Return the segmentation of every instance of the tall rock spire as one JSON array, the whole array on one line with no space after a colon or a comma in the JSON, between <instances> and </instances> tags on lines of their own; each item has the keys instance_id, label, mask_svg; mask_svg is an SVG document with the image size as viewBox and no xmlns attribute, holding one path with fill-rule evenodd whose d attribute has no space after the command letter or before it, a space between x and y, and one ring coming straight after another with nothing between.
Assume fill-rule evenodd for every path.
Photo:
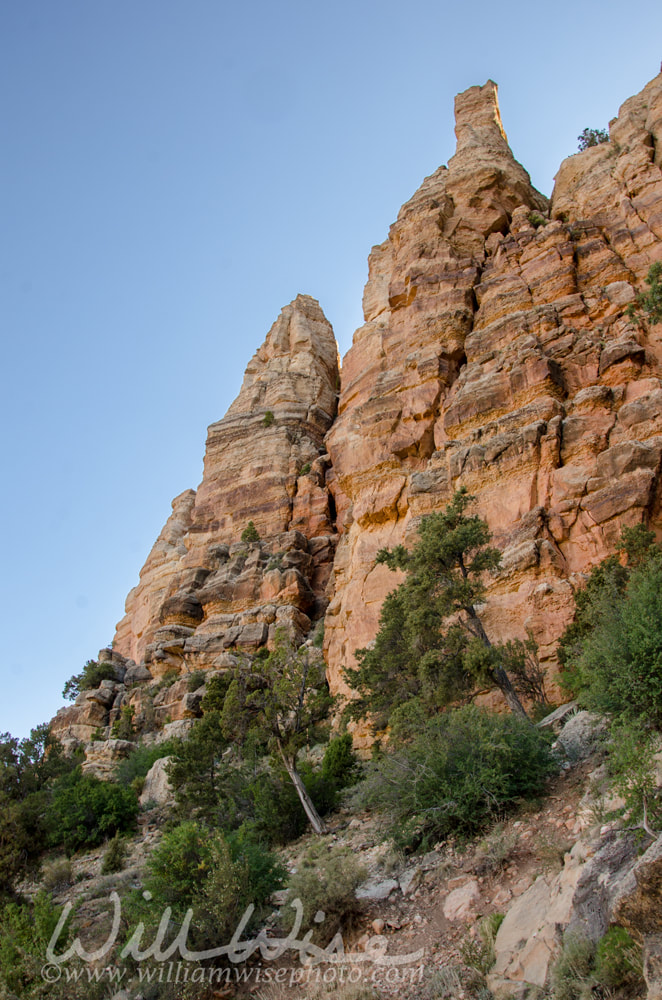
<instances>
[{"instance_id":1,"label":"tall rock spire","mask_svg":"<svg viewBox=\"0 0 662 1000\"><path fill-rule=\"evenodd\" d=\"M336 689L343 688L342 671L377 632L380 607L398 578L375 560L378 549L411 540L421 515L444 507L457 487L466 486L478 499L477 511L486 518L504 555L502 575L492 583L486 614L490 628L499 638L522 637L532 628L544 659L553 663L557 638L572 612L572 590L567 580L611 551L622 526L659 513L662 497L656 476L661 460L662 351L657 338L626 314L652 262L662 256L662 177L661 170L662 76L624 104L610 131L614 141L568 158L559 171L551 211L508 146L493 81L463 92L455 100L457 149L449 163L432 174L401 209L386 241L372 250L363 302L365 320L344 360L339 415L327 438L342 533L335 564L335 593L326 617L325 640L331 680Z\"/></svg>"},{"instance_id":2,"label":"tall rock spire","mask_svg":"<svg viewBox=\"0 0 662 1000\"><path fill-rule=\"evenodd\" d=\"M153 673L184 663L205 667L212 666L220 650L232 647L244 624L256 625L257 610L265 601L306 612L319 612L334 550L335 534L327 489L324 437L335 416L339 375L338 352L333 330L316 300L301 294L283 310L248 365L240 393L223 418L209 427L202 482L196 492L189 490L173 501L173 512L141 570L139 585L127 596L125 617L118 625L114 649L138 662L145 658ZM248 554L239 542L248 523L252 520L262 541ZM268 620L244 634L245 644L258 646L268 637ZM273 570L266 572L272 549L280 553ZM294 548L300 555L282 556Z\"/></svg>"}]
</instances>

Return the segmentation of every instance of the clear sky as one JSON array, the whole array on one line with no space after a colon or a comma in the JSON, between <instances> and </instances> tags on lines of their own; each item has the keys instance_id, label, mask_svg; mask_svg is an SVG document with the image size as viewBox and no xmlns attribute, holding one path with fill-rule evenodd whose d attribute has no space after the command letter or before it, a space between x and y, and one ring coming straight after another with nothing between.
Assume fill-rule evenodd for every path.
<instances>
[{"instance_id":1,"label":"clear sky","mask_svg":"<svg viewBox=\"0 0 662 1000\"><path fill-rule=\"evenodd\" d=\"M383 240L402 203L454 150L453 95L491 77L500 85L501 112L512 148L541 191L550 195L558 163L577 148L577 135L585 126L605 127L622 102L658 73L662 56L662 5L656 0L624 4L603 0L447 3L422 0L408 7L392 0L336 0L332 3L254 0L5 0L0 6L0 219L0 327L2 334L3 571L1 584L0 729L20 736L55 714L64 682L111 639L128 593L169 511L172 497L200 482L207 424L221 417L238 391L245 366L283 306L301 292L318 297L345 353L361 320L360 304L370 246Z\"/></svg>"}]
</instances>

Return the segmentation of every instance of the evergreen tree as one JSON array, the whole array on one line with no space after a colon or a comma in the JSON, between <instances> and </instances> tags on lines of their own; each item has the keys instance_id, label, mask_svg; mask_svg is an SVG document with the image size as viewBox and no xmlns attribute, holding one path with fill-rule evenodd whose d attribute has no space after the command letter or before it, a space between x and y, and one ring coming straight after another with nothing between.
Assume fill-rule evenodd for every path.
<instances>
[{"instance_id":1,"label":"evergreen tree","mask_svg":"<svg viewBox=\"0 0 662 1000\"><path fill-rule=\"evenodd\" d=\"M377 562L406 572L408 578L384 599L378 632L373 647L357 650L358 670L346 670L347 681L359 696L347 709L355 719L369 714L376 729L411 716L414 721L422 714L430 714L443 705L470 697L480 687L498 687L513 712L526 715L508 671L523 673L528 647L523 643L494 644L487 635L479 611L485 595L484 575L499 568L500 552L488 544L491 537L486 521L465 512L473 499L463 487L455 493L445 511L432 513L421 520L418 539L410 552L401 545L378 553Z\"/></svg>"},{"instance_id":2,"label":"evergreen tree","mask_svg":"<svg viewBox=\"0 0 662 1000\"><path fill-rule=\"evenodd\" d=\"M318 650L305 646L296 649L284 630L278 629L273 651L264 659L256 659L249 668L239 667L224 699L223 717L226 733L238 735L241 740L251 738L266 741L268 747L280 757L315 833L325 833L326 828L305 786L297 765L298 752L309 742L317 724L327 717L332 704L326 681L324 663Z\"/></svg>"}]
</instances>

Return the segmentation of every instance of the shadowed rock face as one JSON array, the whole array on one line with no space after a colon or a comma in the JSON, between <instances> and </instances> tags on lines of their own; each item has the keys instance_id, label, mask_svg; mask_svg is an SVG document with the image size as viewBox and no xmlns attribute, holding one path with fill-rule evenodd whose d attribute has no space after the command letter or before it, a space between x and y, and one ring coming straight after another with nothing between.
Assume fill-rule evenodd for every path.
<instances>
[{"instance_id":1,"label":"shadowed rock face","mask_svg":"<svg viewBox=\"0 0 662 1000\"><path fill-rule=\"evenodd\" d=\"M660 328L630 320L626 312L653 261L662 259L662 75L624 105L611 127L612 141L569 158L560 167L551 204L531 186L525 170L512 157L500 119L495 84L472 88L456 99L457 152L447 167L435 171L401 210L385 242L372 250L363 302L365 319L344 361L339 414L327 438L341 534L334 567L334 595L326 617L326 650L333 687L342 689L341 668L354 662L354 651L375 637L382 600L400 578L374 562L378 548L410 541L420 516L443 507L461 484L478 496L477 511L486 518L504 555L502 571L491 585L487 621L494 635L522 637L529 626L540 644L544 660L553 661L556 641L572 610L572 586L579 575L611 551L622 526L648 518L659 523L659 466L662 447L662 382Z\"/></svg>"},{"instance_id":2,"label":"shadowed rock face","mask_svg":"<svg viewBox=\"0 0 662 1000\"><path fill-rule=\"evenodd\" d=\"M115 644L117 651L139 662L144 659L155 677L169 669L218 667L218 656L229 648L255 649L264 644L278 623L288 624L302 634L310 628L310 616L319 617L327 606L324 597L334 552L335 528L327 487L324 436L335 417L339 376L337 348L333 331L316 301L308 296L298 296L281 314L247 367L241 391L224 418L209 427L202 482L197 492L189 490L173 500L173 512L146 561L137 587L128 595L125 618L119 623ZM261 539L259 543L241 544L241 534L252 519Z\"/></svg>"}]
</instances>

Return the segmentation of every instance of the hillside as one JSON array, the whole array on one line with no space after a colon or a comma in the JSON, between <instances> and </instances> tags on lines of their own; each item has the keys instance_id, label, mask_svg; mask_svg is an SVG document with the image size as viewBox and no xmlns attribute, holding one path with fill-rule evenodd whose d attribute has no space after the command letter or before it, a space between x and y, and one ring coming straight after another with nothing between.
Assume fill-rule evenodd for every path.
<instances>
[{"instance_id":1,"label":"hillside","mask_svg":"<svg viewBox=\"0 0 662 1000\"><path fill-rule=\"evenodd\" d=\"M558 642L578 610L574 599L592 570L615 552L625 529L643 525L662 539L662 324L641 305L662 251L662 74L622 105L604 140L562 162L550 201L537 191L509 148L492 81L455 98L457 150L404 204L385 241L372 248L363 302L365 320L341 365L333 331L316 299L302 294L285 307L248 364L240 393L224 417L208 428L202 483L178 496L131 593L113 642L73 687L74 700L50 722L50 733L82 768L75 779L52 753L53 775L42 780L35 764L34 810L52 817L52 792L89 779L90 813L105 816L106 804L90 806L96 777L113 786L123 765L124 806L140 791L139 836L133 832L122 874L99 873L104 835L131 828L119 818L84 840L88 814L60 840L51 817L45 846L75 855L63 881L85 883L79 923L98 943L108 919L94 901L112 888L141 890L157 845L169 844L173 824L196 819L205 833L185 831L197 872L214 871L216 895L239 900L254 876L251 836L276 848L288 874L264 876L265 903L285 905L278 892L325 856L339 884L360 860L351 888L355 943L366 956L370 931L398 953L424 948L426 973L400 996L477 996L548 988L554 963L577 927L597 946L612 925L625 929L644 954L648 1000L661 997L662 838L647 830L646 802L659 798L659 774L644 796L643 826L609 780L604 719L586 714L550 721L558 737L555 757L498 715L495 745L529 745L518 778L531 768L531 788L510 788L486 815L507 825L494 828L478 817L431 843L414 833L393 848L369 797L347 798L356 773L348 742L313 744L314 713L298 730L291 721L309 708L307 685L322 650L335 724L349 689L342 671L357 666L355 652L375 640L385 597L406 576L375 560L380 549L414 546L424 517L444 510L462 488L476 498L472 511L487 524L502 561L480 592L481 619L494 641L534 640L552 705L567 698L558 682ZM300 805L287 781L298 766L330 828L319 848L301 835ZM273 707L284 662L303 670L300 699ZM365 718L349 724L355 747L367 751L375 736ZM24 891L34 900L41 882L18 863ZM51 879L59 905L81 895ZM233 996L233 990L210 989L181 996ZM488 943L476 929L497 914ZM500 703L493 690L477 699L492 709ZM133 989L123 996L175 996ZM377 996L399 992L380 979ZM527 813L512 812L525 799L534 800ZM180 761L180 781L165 764ZM263 996L303 996L294 989ZM627 600L627 580L616 597Z\"/></svg>"}]
</instances>

